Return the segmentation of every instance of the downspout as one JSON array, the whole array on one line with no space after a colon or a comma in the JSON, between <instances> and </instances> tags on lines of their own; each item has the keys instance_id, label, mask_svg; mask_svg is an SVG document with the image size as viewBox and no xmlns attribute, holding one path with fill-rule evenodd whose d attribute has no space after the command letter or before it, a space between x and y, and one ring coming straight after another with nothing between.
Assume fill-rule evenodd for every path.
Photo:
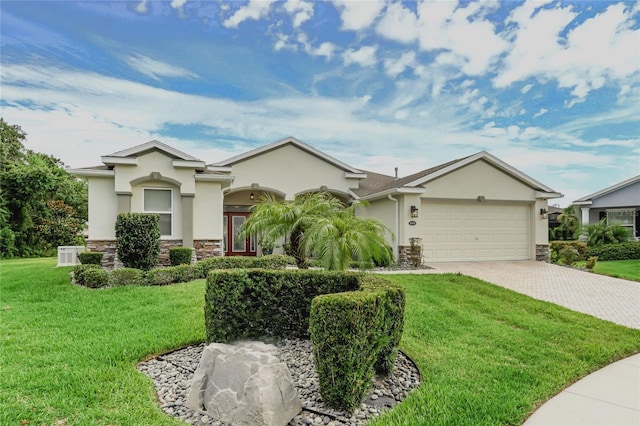
<instances>
[{"instance_id":1,"label":"downspout","mask_svg":"<svg viewBox=\"0 0 640 426\"><path fill-rule=\"evenodd\" d=\"M394 258L399 262L399 252L398 248L399 238L399 200L391 196L391 194L388 194L388 199L394 202L396 206L395 213L395 230L394 230L396 242L393 246L393 250Z\"/></svg>"}]
</instances>

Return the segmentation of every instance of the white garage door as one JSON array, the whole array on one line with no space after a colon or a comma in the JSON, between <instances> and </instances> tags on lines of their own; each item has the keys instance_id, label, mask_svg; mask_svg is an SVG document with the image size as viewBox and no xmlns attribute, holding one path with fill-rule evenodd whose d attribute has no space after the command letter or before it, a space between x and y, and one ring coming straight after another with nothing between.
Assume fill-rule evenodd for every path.
<instances>
[{"instance_id":1,"label":"white garage door","mask_svg":"<svg viewBox=\"0 0 640 426\"><path fill-rule=\"evenodd\" d=\"M528 260L530 256L530 207L526 205L475 203L423 202L420 212L420 222L424 257L425 261L457 261Z\"/></svg>"}]
</instances>

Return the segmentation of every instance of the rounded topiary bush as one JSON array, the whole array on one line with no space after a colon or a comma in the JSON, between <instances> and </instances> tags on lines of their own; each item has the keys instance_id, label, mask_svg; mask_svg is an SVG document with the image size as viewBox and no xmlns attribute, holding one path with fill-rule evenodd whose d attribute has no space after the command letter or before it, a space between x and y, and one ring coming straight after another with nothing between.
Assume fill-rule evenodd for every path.
<instances>
[{"instance_id":1,"label":"rounded topiary bush","mask_svg":"<svg viewBox=\"0 0 640 426\"><path fill-rule=\"evenodd\" d=\"M172 266L176 266L185 264L187 265L191 264L192 254L193 250L188 247L173 247L169 249L169 253L170 263Z\"/></svg>"},{"instance_id":2,"label":"rounded topiary bush","mask_svg":"<svg viewBox=\"0 0 640 426\"><path fill-rule=\"evenodd\" d=\"M104 287L109 285L110 280L110 276L108 272L101 268L93 268L85 271L83 279L85 287L95 288L99 288Z\"/></svg>"},{"instance_id":3,"label":"rounded topiary bush","mask_svg":"<svg viewBox=\"0 0 640 426\"><path fill-rule=\"evenodd\" d=\"M103 255L103 253L99 252L83 252L78 255L81 264L91 264L100 265Z\"/></svg>"},{"instance_id":4,"label":"rounded topiary bush","mask_svg":"<svg viewBox=\"0 0 640 426\"><path fill-rule=\"evenodd\" d=\"M122 213L117 216L115 228L116 236L116 248L118 257L125 267L146 270L150 269L157 265L160 251L160 238L159 215L155 214L133 213Z\"/></svg>"}]
</instances>

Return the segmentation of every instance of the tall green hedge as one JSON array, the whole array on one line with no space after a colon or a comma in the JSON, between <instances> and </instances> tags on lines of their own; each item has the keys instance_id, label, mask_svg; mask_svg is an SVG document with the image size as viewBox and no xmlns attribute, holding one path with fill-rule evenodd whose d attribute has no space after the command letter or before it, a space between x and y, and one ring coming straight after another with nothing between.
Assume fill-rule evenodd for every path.
<instances>
[{"instance_id":1,"label":"tall green hedge","mask_svg":"<svg viewBox=\"0 0 640 426\"><path fill-rule=\"evenodd\" d=\"M175 266L187 264L191 264L192 255L193 249L188 247L173 247L169 249L169 254L170 262L171 266Z\"/></svg>"},{"instance_id":2,"label":"tall green hedge","mask_svg":"<svg viewBox=\"0 0 640 426\"><path fill-rule=\"evenodd\" d=\"M125 267L146 270L150 269L157 265L160 248L160 239L159 214L131 213L122 213L117 216L115 227L117 256Z\"/></svg>"},{"instance_id":3,"label":"tall green hedge","mask_svg":"<svg viewBox=\"0 0 640 426\"><path fill-rule=\"evenodd\" d=\"M587 256L592 257L598 257L598 261L627 260L631 260L640 259L640 242L625 242L613 244L608 244L597 246L587 248Z\"/></svg>"},{"instance_id":4,"label":"tall green hedge","mask_svg":"<svg viewBox=\"0 0 640 426\"><path fill-rule=\"evenodd\" d=\"M276 337L308 337L311 300L317 295L355 290L359 288L358 274L328 271L290 270L237 269L233 270L212 270L208 275L205 296L205 318L207 342L231 342L243 339L256 339Z\"/></svg>"},{"instance_id":5,"label":"tall green hedge","mask_svg":"<svg viewBox=\"0 0 640 426\"><path fill-rule=\"evenodd\" d=\"M213 257L201 260L196 265L200 272L202 278L205 278L210 270L225 269L285 269L288 265L289 260L288 256L278 255L269 255L260 257L238 256L231 256Z\"/></svg>"}]
</instances>

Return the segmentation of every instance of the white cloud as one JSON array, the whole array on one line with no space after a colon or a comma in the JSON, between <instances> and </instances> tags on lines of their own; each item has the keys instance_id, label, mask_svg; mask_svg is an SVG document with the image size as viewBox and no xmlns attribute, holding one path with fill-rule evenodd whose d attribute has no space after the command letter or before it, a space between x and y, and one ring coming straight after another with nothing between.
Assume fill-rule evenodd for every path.
<instances>
[{"instance_id":1,"label":"white cloud","mask_svg":"<svg viewBox=\"0 0 640 426\"><path fill-rule=\"evenodd\" d=\"M186 5L187 0L172 0L169 6L175 9L182 10L182 9L185 3Z\"/></svg>"},{"instance_id":2,"label":"white cloud","mask_svg":"<svg viewBox=\"0 0 640 426\"><path fill-rule=\"evenodd\" d=\"M406 8L400 3L392 3L387 7L386 11L380 20L376 28L377 33L388 39L405 43L409 43L418 39L418 21L416 15L410 10Z\"/></svg>"},{"instance_id":3,"label":"white cloud","mask_svg":"<svg viewBox=\"0 0 640 426\"><path fill-rule=\"evenodd\" d=\"M385 3L377 0L373 1L367 0L334 0L333 2L340 13L340 15L342 22L342 29L357 31L363 30L371 26L385 5Z\"/></svg>"},{"instance_id":4,"label":"white cloud","mask_svg":"<svg viewBox=\"0 0 640 426\"><path fill-rule=\"evenodd\" d=\"M302 0L287 0L283 7L289 14L293 16L293 27L297 28L303 23L309 20L313 15L313 4L309 2Z\"/></svg>"},{"instance_id":5,"label":"white cloud","mask_svg":"<svg viewBox=\"0 0 640 426\"><path fill-rule=\"evenodd\" d=\"M358 50L348 49L343 54L343 58L345 66L352 64L357 64L364 67L375 65L377 61L376 56L377 46L364 46Z\"/></svg>"},{"instance_id":6,"label":"white cloud","mask_svg":"<svg viewBox=\"0 0 640 426\"><path fill-rule=\"evenodd\" d=\"M384 62L384 67L386 72L390 77L395 78L399 74L403 72L408 68L414 68L417 66L416 55L414 51L410 51L402 54L397 60L391 59L386 59Z\"/></svg>"},{"instance_id":7,"label":"white cloud","mask_svg":"<svg viewBox=\"0 0 640 426\"><path fill-rule=\"evenodd\" d=\"M143 74L156 80L161 80L161 77L184 78L197 78L198 76L190 71L183 68L155 60L147 56L139 54L137 54L126 57L125 60L132 68Z\"/></svg>"},{"instance_id":8,"label":"white cloud","mask_svg":"<svg viewBox=\"0 0 640 426\"><path fill-rule=\"evenodd\" d=\"M271 5L276 0L250 0L248 4L236 10L234 14L223 22L223 25L227 28L237 28L239 24L249 19L258 20L266 17L269 12Z\"/></svg>"},{"instance_id":9,"label":"white cloud","mask_svg":"<svg viewBox=\"0 0 640 426\"><path fill-rule=\"evenodd\" d=\"M624 84L626 79L638 73L640 60L640 29L633 29L634 19L629 7L623 3L611 4L606 10L570 29L565 38L561 35L577 20L578 15L571 6L540 9L543 3L528 2L512 12L510 20L518 26L513 35L513 46L504 62L505 66L494 80L494 85L499 88L507 87L516 82L532 77L544 82L554 79L560 88L571 89L571 95L575 98L565 103L570 107L586 98L591 91L602 87L609 82L620 82Z\"/></svg>"},{"instance_id":10,"label":"white cloud","mask_svg":"<svg viewBox=\"0 0 640 426\"><path fill-rule=\"evenodd\" d=\"M135 8L135 10L139 13L145 13L148 11L148 7L147 6L148 0L142 0Z\"/></svg>"},{"instance_id":11,"label":"white cloud","mask_svg":"<svg viewBox=\"0 0 640 426\"><path fill-rule=\"evenodd\" d=\"M535 118L536 118L545 114L548 112L548 109L544 108L542 108L532 117Z\"/></svg>"},{"instance_id":12,"label":"white cloud","mask_svg":"<svg viewBox=\"0 0 640 426\"><path fill-rule=\"evenodd\" d=\"M321 43L318 47L314 47L309 41L307 35L303 32L299 32L297 35L296 40L302 47L303 51L312 56L322 56L328 59L332 58L337 47L333 43L329 42L325 42ZM293 46L292 51L297 49L296 45L288 45L285 47L289 47Z\"/></svg>"},{"instance_id":13,"label":"white cloud","mask_svg":"<svg viewBox=\"0 0 640 426\"><path fill-rule=\"evenodd\" d=\"M533 89L533 84L528 84L524 86L523 86L521 90L521 93L524 94L528 93L531 89L532 87Z\"/></svg>"}]
</instances>

